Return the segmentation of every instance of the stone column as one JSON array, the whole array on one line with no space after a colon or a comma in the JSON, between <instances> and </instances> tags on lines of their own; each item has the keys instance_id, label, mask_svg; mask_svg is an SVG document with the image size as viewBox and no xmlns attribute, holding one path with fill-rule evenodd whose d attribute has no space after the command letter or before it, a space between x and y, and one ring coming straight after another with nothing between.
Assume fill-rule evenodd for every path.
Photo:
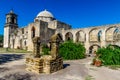
<instances>
[{"instance_id":1,"label":"stone column","mask_svg":"<svg viewBox=\"0 0 120 80\"><path fill-rule=\"evenodd\" d=\"M65 41L65 33L62 33L63 37L63 41Z\"/></svg>"},{"instance_id":2,"label":"stone column","mask_svg":"<svg viewBox=\"0 0 120 80\"><path fill-rule=\"evenodd\" d=\"M40 37L36 37L34 38L33 39L33 56L37 58L40 58L41 54L40 56L40 45L41 41L40 43Z\"/></svg>"},{"instance_id":3,"label":"stone column","mask_svg":"<svg viewBox=\"0 0 120 80\"><path fill-rule=\"evenodd\" d=\"M72 35L73 33L73 42L76 42L76 35L73 31Z\"/></svg>"},{"instance_id":4,"label":"stone column","mask_svg":"<svg viewBox=\"0 0 120 80\"><path fill-rule=\"evenodd\" d=\"M86 32L85 31L86 35L85 38L86 36L85 46L86 50L86 54L89 54L89 45L90 47L89 42L89 30L85 30Z\"/></svg>"},{"instance_id":5,"label":"stone column","mask_svg":"<svg viewBox=\"0 0 120 80\"><path fill-rule=\"evenodd\" d=\"M59 35L53 35L50 40L52 41L50 41L51 47L50 45L51 51L50 53L53 59L56 59L58 55L59 41L60 43L58 36Z\"/></svg>"},{"instance_id":6,"label":"stone column","mask_svg":"<svg viewBox=\"0 0 120 80\"><path fill-rule=\"evenodd\" d=\"M101 41L101 47L104 47L106 45L106 41L105 38L106 40L105 34L106 36L105 30L105 28L102 32Z\"/></svg>"}]
</instances>

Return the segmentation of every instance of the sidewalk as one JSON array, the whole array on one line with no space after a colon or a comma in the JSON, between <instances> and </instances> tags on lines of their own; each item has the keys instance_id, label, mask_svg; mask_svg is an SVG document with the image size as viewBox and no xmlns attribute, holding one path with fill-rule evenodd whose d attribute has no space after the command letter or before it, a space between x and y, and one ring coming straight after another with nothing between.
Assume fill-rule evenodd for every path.
<instances>
[{"instance_id":1,"label":"sidewalk","mask_svg":"<svg viewBox=\"0 0 120 80\"><path fill-rule=\"evenodd\" d=\"M101 67L97 67L90 65L92 60L93 59L89 57L89 58L78 60L70 60L64 61L64 67L65 67L64 69L54 73L50 74L41 74L39 75L34 73L28 72L25 70L25 59L22 58L18 60L15 60L7 62L1 65L0 66L0 80L19 80L17 79L26 80L88 80L85 78L90 78L90 80L120 80L120 75L119 77L120 71L120 70L114 70L108 69L108 68L103 66Z\"/></svg>"}]
</instances>

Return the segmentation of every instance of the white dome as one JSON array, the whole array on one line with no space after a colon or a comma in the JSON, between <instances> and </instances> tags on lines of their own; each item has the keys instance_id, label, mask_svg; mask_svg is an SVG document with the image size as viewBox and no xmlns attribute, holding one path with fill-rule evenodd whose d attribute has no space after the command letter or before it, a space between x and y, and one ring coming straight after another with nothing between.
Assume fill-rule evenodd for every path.
<instances>
[{"instance_id":1,"label":"white dome","mask_svg":"<svg viewBox=\"0 0 120 80\"><path fill-rule=\"evenodd\" d=\"M53 17L52 13L46 10L42 11L37 15L38 19L40 17L49 17L53 18Z\"/></svg>"}]
</instances>

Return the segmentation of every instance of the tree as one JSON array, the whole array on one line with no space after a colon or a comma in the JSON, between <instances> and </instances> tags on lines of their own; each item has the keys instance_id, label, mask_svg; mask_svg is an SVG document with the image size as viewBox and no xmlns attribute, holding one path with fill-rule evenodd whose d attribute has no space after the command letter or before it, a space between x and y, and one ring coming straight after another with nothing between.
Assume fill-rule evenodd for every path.
<instances>
[{"instance_id":1,"label":"tree","mask_svg":"<svg viewBox=\"0 0 120 80\"><path fill-rule=\"evenodd\" d=\"M0 43L3 43L3 35L0 35Z\"/></svg>"},{"instance_id":2,"label":"tree","mask_svg":"<svg viewBox=\"0 0 120 80\"><path fill-rule=\"evenodd\" d=\"M4 46L3 45L3 35L0 35L0 47Z\"/></svg>"}]
</instances>

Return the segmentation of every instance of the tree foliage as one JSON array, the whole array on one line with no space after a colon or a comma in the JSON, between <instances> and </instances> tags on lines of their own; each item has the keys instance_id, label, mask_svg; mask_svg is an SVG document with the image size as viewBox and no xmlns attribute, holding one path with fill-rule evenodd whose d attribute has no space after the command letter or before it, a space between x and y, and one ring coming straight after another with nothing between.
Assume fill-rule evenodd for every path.
<instances>
[{"instance_id":1,"label":"tree foliage","mask_svg":"<svg viewBox=\"0 0 120 80\"><path fill-rule=\"evenodd\" d=\"M102 61L104 66L105 65L120 65L120 48L115 46L115 47L110 45L108 46L105 48L105 47L98 49L97 54L98 55L99 53L100 56L99 57Z\"/></svg>"},{"instance_id":2,"label":"tree foliage","mask_svg":"<svg viewBox=\"0 0 120 80\"><path fill-rule=\"evenodd\" d=\"M59 52L62 57L67 60L80 59L85 58L85 50L84 46L80 43L73 43L73 41L66 41L68 42L63 42L65 43L61 44L59 48Z\"/></svg>"},{"instance_id":3,"label":"tree foliage","mask_svg":"<svg viewBox=\"0 0 120 80\"><path fill-rule=\"evenodd\" d=\"M0 35L0 43L3 43L3 35Z\"/></svg>"}]
</instances>

